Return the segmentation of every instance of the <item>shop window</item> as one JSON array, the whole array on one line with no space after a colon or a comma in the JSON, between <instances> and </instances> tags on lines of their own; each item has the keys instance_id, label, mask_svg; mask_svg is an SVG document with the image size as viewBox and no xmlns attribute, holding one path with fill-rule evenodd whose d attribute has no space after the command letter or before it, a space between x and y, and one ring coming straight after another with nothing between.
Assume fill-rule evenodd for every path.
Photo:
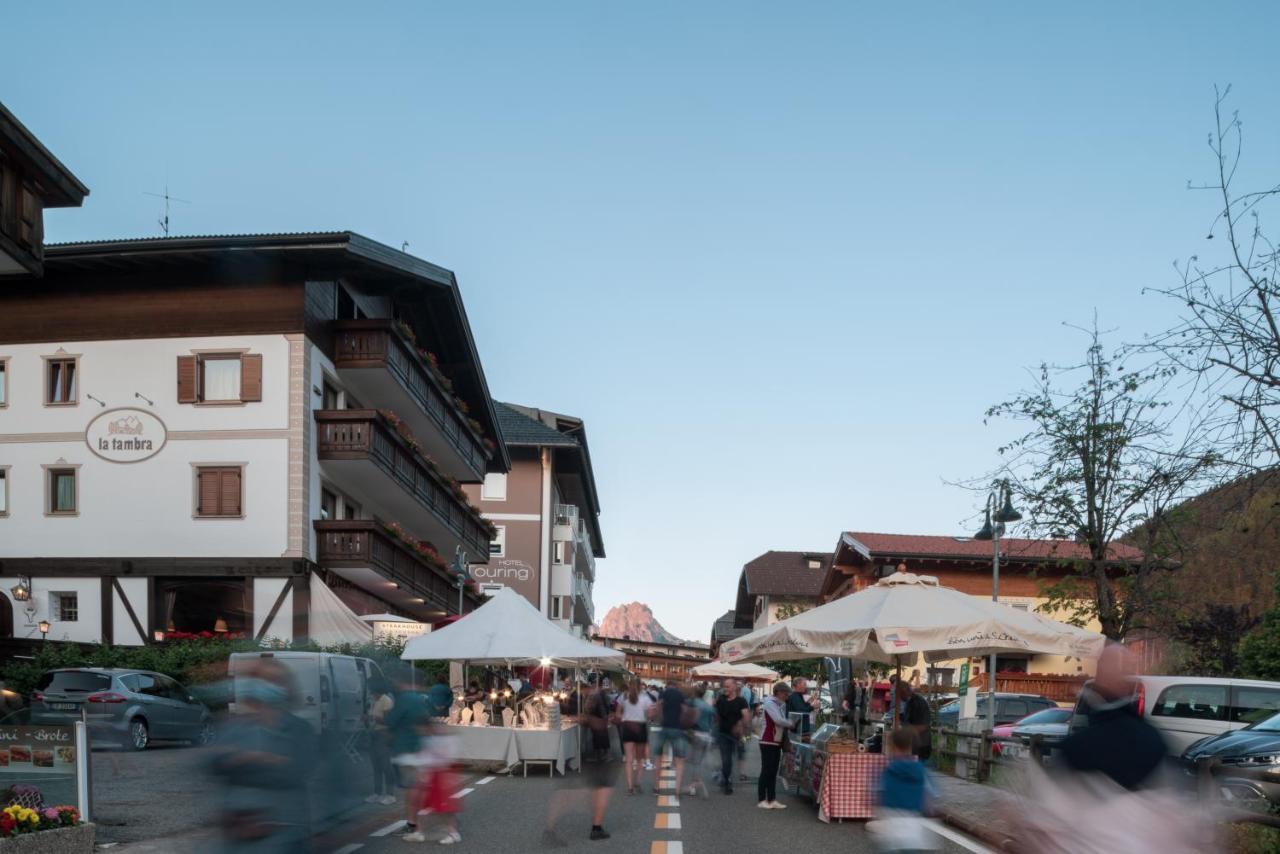
<instances>
[{"instance_id":1,"label":"shop window","mask_svg":"<svg viewBox=\"0 0 1280 854\"><path fill-rule=\"evenodd\" d=\"M195 514L196 518L234 518L243 516L243 469L239 466L197 466L195 470L196 474L196 501Z\"/></svg>"},{"instance_id":2,"label":"shop window","mask_svg":"<svg viewBox=\"0 0 1280 854\"><path fill-rule=\"evenodd\" d=\"M78 511L78 495L77 468L50 467L46 469L47 479L46 515L76 515Z\"/></svg>"},{"instance_id":3,"label":"shop window","mask_svg":"<svg viewBox=\"0 0 1280 854\"><path fill-rule=\"evenodd\" d=\"M209 353L192 356L179 356L177 363L177 395L179 403L208 404L223 404L262 401L262 355L245 353Z\"/></svg>"},{"instance_id":4,"label":"shop window","mask_svg":"<svg viewBox=\"0 0 1280 854\"><path fill-rule=\"evenodd\" d=\"M73 622L78 621L78 592L51 592L49 596L50 600L50 613L52 618L60 622Z\"/></svg>"},{"instance_id":5,"label":"shop window","mask_svg":"<svg viewBox=\"0 0 1280 854\"><path fill-rule=\"evenodd\" d=\"M49 406L69 406L78 404L78 358L51 357L45 359L45 404Z\"/></svg>"}]
</instances>

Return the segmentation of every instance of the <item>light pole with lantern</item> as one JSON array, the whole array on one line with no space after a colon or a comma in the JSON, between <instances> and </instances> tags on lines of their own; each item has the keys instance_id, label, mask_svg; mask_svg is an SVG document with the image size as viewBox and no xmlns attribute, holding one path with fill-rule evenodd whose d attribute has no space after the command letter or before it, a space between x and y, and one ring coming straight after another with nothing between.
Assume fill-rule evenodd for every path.
<instances>
[{"instance_id":1,"label":"light pole with lantern","mask_svg":"<svg viewBox=\"0 0 1280 854\"><path fill-rule=\"evenodd\" d=\"M459 592L459 617L463 616L465 583L471 578L466 560L467 554L460 546L456 546L452 569Z\"/></svg>"},{"instance_id":2,"label":"light pole with lantern","mask_svg":"<svg viewBox=\"0 0 1280 854\"><path fill-rule=\"evenodd\" d=\"M1005 532L1005 524L1018 521L1023 517L1012 505L1012 493L1007 483L998 483L988 495L986 503L984 527L973 535L973 539L981 541L990 540L993 544L993 560L992 597L993 602L998 602L999 588L1000 541ZM988 662L988 673L989 683L987 720L988 730L994 730L995 724L996 694L996 654L991 652Z\"/></svg>"}]
</instances>

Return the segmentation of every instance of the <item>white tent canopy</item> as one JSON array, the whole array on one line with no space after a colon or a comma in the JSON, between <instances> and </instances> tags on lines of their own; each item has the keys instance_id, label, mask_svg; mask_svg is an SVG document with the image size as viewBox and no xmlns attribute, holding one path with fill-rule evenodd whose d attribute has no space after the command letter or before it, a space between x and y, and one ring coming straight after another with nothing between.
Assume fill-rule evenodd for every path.
<instances>
[{"instance_id":1,"label":"white tent canopy","mask_svg":"<svg viewBox=\"0 0 1280 854\"><path fill-rule=\"evenodd\" d=\"M746 680L778 680L779 674L775 671L757 664L731 664L719 661L714 661L695 667L691 672L694 677L711 679L718 678L732 678Z\"/></svg>"},{"instance_id":2,"label":"white tent canopy","mask_svg":"<svg viewBox=\"0 0 1280 854\"><path fill-rule=\"evenodd\" d=\"M372 627L360 619L314 572L310 579L310 614L309 637L320 645L335 645L345 643L356 645L371 643L373 639Z\"/></svg>"},{"instance_id":3,"label":"white tent canopy","mask_svg":"<svg viewBox=\"0 0 1280 854\"><path fill-rule=\"evenodd\" d=\"M929 662L1007 653L1026 653L1098 658L1106 642L1102 635L938 585L937 579L900 571L863 590L725 643L721 650L721 659L732 663L802 659L826 656L889 664L912 665L922 653Z\"/></svg>"},{"instance_id":4,"label":"white tent canopy","mask_svg":"<svg viewBox=\"0 0 1280 854\"><path fill-rule=\"evenodd\" d=\"M546 663L561 667L621 666L626 657L623 652L588 642L560 628L541 615L523 596L508 587L496 592L485 604L451 624L427 634L409 639L401 658L408 660L448 660L484 664L526 665Z\"/></svg>"}]
</instances>

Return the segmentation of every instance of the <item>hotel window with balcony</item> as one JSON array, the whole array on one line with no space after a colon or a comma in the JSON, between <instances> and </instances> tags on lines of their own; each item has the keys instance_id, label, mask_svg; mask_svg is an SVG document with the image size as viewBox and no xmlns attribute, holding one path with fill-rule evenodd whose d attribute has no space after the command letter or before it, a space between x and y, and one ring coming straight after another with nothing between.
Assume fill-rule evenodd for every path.
<instances>
[{"instance_id":1,"label":"hotel window with balcony","mask_svg":"<svg viewBox=\"0 0 1280 854\"><path fill-rule=\"evenodd\" d=\"M495 526L495 537L490 541L489 550L490 557L505 557L506 526Z\"/></svg>"},{"instance_id":2,"label":"hotel window with balcony","mask_svg":"<svg viewBox=\"0 0 1280 854\"><path fill-rule=\"evenodd\" d=\"M6 466L0 466L0 518L7 517L9 504L8 494L9 474L9 468Z\"/></svg>"},{"instance_id":3,"label":"hotel window with balcony","mask_svg":"<svg viewBox=\"0 0 1280 854\"><path fill-rule=\"evenodd\" d=\"M177 360L177 397L179 403L204 404L226 404L262 401L262 355L239 352L200 353L193 356L179 356Z\"/></svg>"},{"instance_id":4,"label":"hotel window with balcony","mask_svg":"<svg viewBox=\"0 0 1280 854\"><path fill-rule=\"evenodd\" d=\"M240 518L243 514L243 485L242 466L196 466L195 470L196 478L196 497L195 518Z\"/></svg>"},{"instance_id":5,"label":"hotel window with balcony","mask_svg":"<svg viewBox=\"0 0 1280 854\"><path fill-rule=\"evenodd\" d=\"M6 407L8 402L8 388L7 384L8 372L8 360L0 357L0 408Z\"/></svg>"},{"instance_id":6,"label":"hotel window with balcony","mask_svg":"<svg viewBox=\"0 0 1280 854\"><path fill-rule=\"evenodd\" d=\"M74 592L49 592L50 610L51 618L61 622L73 622L78 621L78 594Z\"/></svg>"},{"instance_id":7,"label":"hotel window with balcony","mask_svg":"<svg viewBox=\"0 0 1280 854\"><path fill-rule=\"evenodd\" d=\"M78 404L78 357L46 357L45 362L45 406L72 406Z\"/></svg>"},{"instance_id":8,"label":"hotel window with balcony","mask_svg":"<svg viewBox=\"0 0 1280 854\"><path fill-rule=\"evenodd\" d=\"M77 469L73 467L46 467L47 480L46 515L76 515L78 511L78 496Z\"/></svg>"},{"instance_id":9,"label":"hotel window with balcony","mask_svg":"<svg viewBox=\"0 0 1280 854\"><path fill-rule=\"evenodd\" d=\"M325 521L336 520L338 517L338 509L337 496L328 490L322 489L321 493L320 512L320 520Z\"/></svg>"},{"instance_id":10,"label":"hotel window with balcony","mask_svg":"<svg viewBox=\"0 0 1280 854\"><path fill-rule=\"evenodd\" d=\"M481 488L481 499L488 501L505 501L507 497L507 473L487 473Z\"/></svg>"}]
</instances>

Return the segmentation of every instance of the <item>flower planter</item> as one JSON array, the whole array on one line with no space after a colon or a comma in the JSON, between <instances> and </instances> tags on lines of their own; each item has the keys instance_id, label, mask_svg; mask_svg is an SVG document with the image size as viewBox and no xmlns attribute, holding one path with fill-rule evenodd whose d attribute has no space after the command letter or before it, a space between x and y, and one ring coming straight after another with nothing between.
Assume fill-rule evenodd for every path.
<instances>
[{"instance_id":1,"label":"flower planter","mask_svg":"<svg viewBox=\"0 0 1280 854\"><path fill-rule=\"evenodd\" d=\"M79 825L17 835L0 839L0 854L91 854L94 850L94 825L89 823Z\"/></svg>"}]
</instances>

